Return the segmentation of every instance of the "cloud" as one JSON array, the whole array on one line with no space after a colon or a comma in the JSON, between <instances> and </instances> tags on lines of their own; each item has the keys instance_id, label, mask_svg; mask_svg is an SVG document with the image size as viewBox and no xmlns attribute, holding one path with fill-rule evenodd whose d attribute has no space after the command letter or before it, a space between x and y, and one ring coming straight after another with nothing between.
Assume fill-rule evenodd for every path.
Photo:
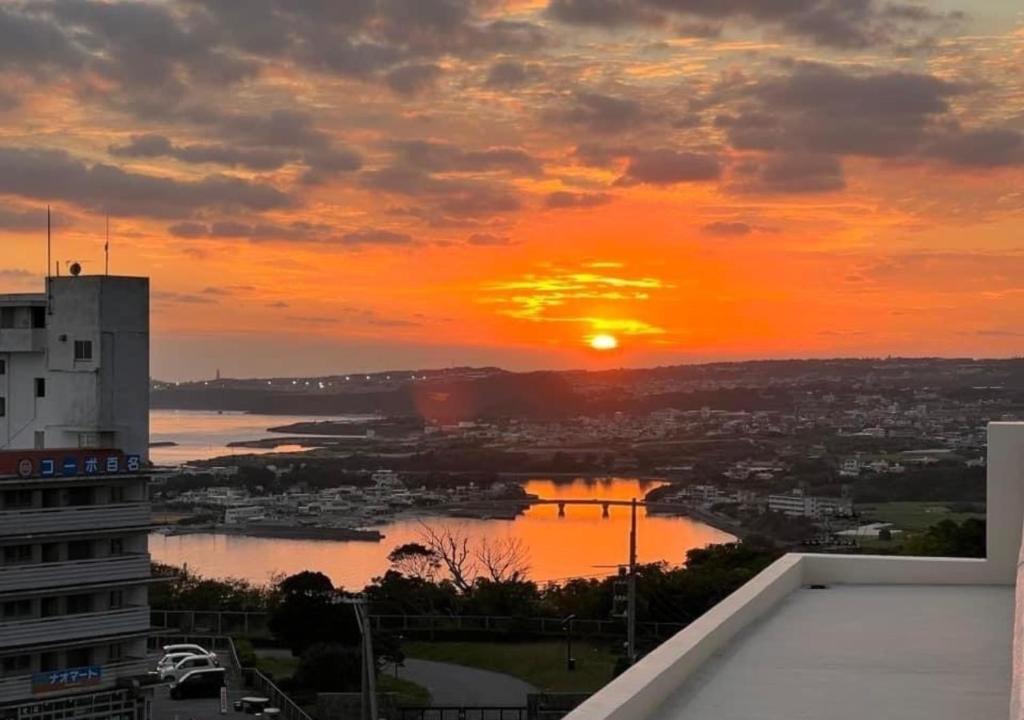
<instances>
[{"instance_id":1,"label":"cloud","mask_svg":"<svg viewBox=\"0 0 1024 720\"><path fill-rule=\"evenodd\" d=\"M186 216L203 209L234 208L261 211L288 207L292 202L286 194L269 185L222 175L210 175L198 180L187 181L126 171L114 166L98 163L90 165L62 150L44 149L28 149L0 146L0 192L34 199L67 201L95 211L105 211L114 215L174 218Z\"/></svg>"},{"instance_id":2,"label":"cloud","mask_svg":"<svg viewBox=\"0 0 1024 720\"><path fill-rule=\"evenodd\" d=\"M581 208L591 208L603 205L609 203L612 199L611 195L604 193L580 193L565 191L556 191L546 196L545 201L545 206L552 209Z\"/></svg>"},{"instance_id":3,"label":"cloud","mask_svg":"<svg viewBox=\"0 0 1024 720\"><path fill-rule=\"evenodd\" d=\"M440 66L433 64L413 64L399 67L392 70L385 76L388 86L397 94L409 97L418 95L433 86L442 73Z\"/></svg>"},{"instance_id":4,"label":"cloud","mask_svg":"<svg viewBox=\"0 0 1024 720\"><path fill-rule=\"evenodd\" d=\"M841 190L846 186L841 162L835 156L806 154L774 154L764 159L737 168L738 175L742 178L739 183L730 189L740 192L769 194L780 193L820 193Z\"/></svg>"},{"instance_id":5,"label":"cloud","mask_svg":"<svg viewBox=\"0 0 1024 720\"><path fill-rule=\"evenodd\" d=\"M199 164L210 163L261 171L275 170L287 163L293 156L278 149L268 148L238 148L225 145L207 144L194 144L182 146L174 146L169 139L164 136L153 134L132 137L129 143L122 145L111 145L107 151L112 155L118 157L171 157L183 162Z\"/></svg>"},{"instance_id":6,"label":"cloud","mask_svg":"<svg viewBox=\"0 0 1024 720\"><path fill-rule=\"evenodd\" d=\"M820 46L843 49L861 49L874 46L899 44L921 39L942 26L961 19L958 13L937 13L921 6L881 0L549 0L546 13L552 19L564 23L613 29L625 26L668 26L673 20L679 28L696 27L709 31L719 23L753 24L803 39Z\"/></svg>"},{"instance_id":7,"label":"cloud","mask_svg":"<svg viewBox=\"0 0 1024 720\"><path fill-rule=\"evenodd\" d=\"M1024 164L1024 133L1011 128L992 128L969 130L962 130L958 128L939 135L925 149L925 154L962 167L991 168Z\"/></svg>"},{"instance_id":8,"label":"cloud","mask_svg":"<svg viewBox=\"0 0 1024 720\"><path fill-rule=\"evenodd\" d=\"M716 125L724 130L733 147L740 150L785 150L809 153L893 157L913 154L924 143L936 122L950 111L950 99L970 91L968 87L929 75L899 71L859 73L834 66L815 63L798 63L789 75L764 78L743 89L740 95L752 103L737 114L721 114L716 119Z\"/></svg>"},{"instance_id":9,"label":"cloud","mask_svg":"<svg viewBox=\"0 0 1024 720\"><path fill-rule=\"evenodd\" d=\"M490 66L484 86L495 89L514 89L543 79L544 73L541 65L534 63L527 63L511 60L502 60Z\"/></svg>"},{"instance_id":10,"label":"cloud","mask_svg":"<svg viewBox=\"0 0 1024 720\"><path fill-rule=\"evenodd\" d=\"M45 208L31 209L16 209L0 206L0 230L40 230L45 228L46 218Z\"/></svg>"},{"instance_id":11,"label":"cloud","mask_svg":"<svg viewBox=\"0 0 1024 720\"><path fill-rule=\"evenodd\" d=\"M481 246L507 246L515 243L509 236L500 236L487 233L473 233L467 240L468 245Z\"/></svg>"},{"instance_id":12,"label":"cloud","mask_svg":"<svg viewBox=\"0 0 1024 720\"><path fill-rule=\"evenodd\" d=\"M480 150L464 150L453 144L433 141L415 140L394 142L390 145L395 151L397 163L403 166L431 172L473 172L506 171L524 175L539 175L542 171L543 167L541 162L520 148L508 147L493 147Z\"/></svg>"},{"instance_id":13,"label":"cloud","mask_svg":"<svg viewBox=\"0 0 1024 720\"><path fill-rule=\"evenodd\" d=\"M501 183L465 178L447 178L437 177L421 169L399 164L363 173L362 182L365 187L386 192L420 198L431 203L433 210L445 216L474 217L516 211L522 205L514 189Z\"/></svg>"},{"instance_id":14,"label":"cloud","mask_svg":"<svg viewBox=\"0 0 1024 720\"><path fill-rule=\"evenodd\" d=\"M708 234L723 237L735 237L748 235L753 232L754 228L747 223L741 222L716 221L703 226L703 231Z\"/></svg>"},{"instance_id":15,"label":"cloud","mask_svg":"<svg viewBox=\"0 0 1024 720\"><path fill-rule=\"evenodd\" d=\"M340 237L341 244L352 246L368 246L409 245L413 243L412 237L406 234L379 229L368 228L347 233Z\"/></svg>"},{"instance_id":16,"label":"cloud","mask_svg":"<svg viewBox=\"0 0 1024 720\"><path fill-rule=\"evenodd\" d=\"M613 134L635 129L647 124L652 119L639 102L628 98L621 98L594 92L576 92L569 100L568 107L548 112L548 117L551 124L567 124L579 126L591 132L601 134Z\"/></svg>"},{"instance_id":17,"label":"cloud","mask_svg":"<svg viewBox=\"0 0 1024 720\"><path fill-rule=\"evenodd\" d=\"M211 223L183 222L174 224L168 227L168 232L174 236L189 239L205 238L226 239L241 238L256 242L266 241L287 242L329 242L332 228L327 225L298 221L283 225L271 223L249 223L230 220L219 220Z\"/></svg>"},{"instance_id":18,"label":"cloud","mask_svg":"<svg viewBox=\"0 0 1024 720\"><path fill-rule=\"evenodd\" d=\"M38 278L39 274L31 272L27 270L18 268L0 268L0 280L5 282L22 283Z\"/></svg>"},{"instance_id":19,"label":"cloud","mask_svg":"<svg viewBox=\"0 0 1024 720\"><path fill-rule=\"evenodd\" d=\"M714 180L720 177L722 170L720 162L716 156L708 154L676 151L665 149L636 152L631 156L624 175L617 180L615 184L624 185L642 183L660 185L666 185L687 182L697 182Z\"/></svg>"}]
</instances>

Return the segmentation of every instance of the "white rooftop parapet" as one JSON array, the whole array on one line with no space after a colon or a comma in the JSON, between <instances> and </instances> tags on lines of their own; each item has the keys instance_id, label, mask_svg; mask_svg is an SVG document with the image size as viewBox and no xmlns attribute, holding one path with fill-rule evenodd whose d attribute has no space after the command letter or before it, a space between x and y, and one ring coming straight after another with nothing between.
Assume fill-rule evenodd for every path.
<instances>
[{"instance_id":1,"label":"white rooftop parapet","mask_svg":"<svg viewBox=\"0 0 1024 720\"><path fill-rule=\"evenodd\" d=\"M888 585L978 585L1013 586L1024 566L1021 542L1024 519L1024 422L1001 422L988 425L987 516L986 558L982 559L946 558L922 558L898 556L787 554L590 698L567 717L571 720L642 720L656 717L657 710L701 667L746 628L769 613L798 588L811 584ZM1011 720L1024 720L1024 601L1018 584L1014 646L1012 699L1007 697Z\"/></svg>"}]
</instances>

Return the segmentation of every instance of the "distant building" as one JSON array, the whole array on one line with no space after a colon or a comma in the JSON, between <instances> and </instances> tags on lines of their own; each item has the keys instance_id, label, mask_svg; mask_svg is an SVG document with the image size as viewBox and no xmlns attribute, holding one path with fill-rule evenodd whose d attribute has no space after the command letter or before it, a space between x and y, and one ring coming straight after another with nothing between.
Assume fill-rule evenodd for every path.
<instances>
[{"instance_id":1,"label":"distant building","mask_svg":"<svg viewBox=\"0 0 1024 720\"><path fill-rule=\"evenodd\" d=\"M790 494L768 495L768 511L781 513L793 517L804 517L814 519L818 519L826 517L847 517L853 515L853 501L847 497L838 498L809 496L798 490L794 490Z\"/></svg>"},{"instance_id":2,"label":"distant building","mask_svg":"<svg viewBox=\"0 0 1024 720\"><path fill-rule=\"evenodd\" d=\"M129 682L147 672L150 564L147 543L150 515L147 484L149 363L148 279L103 276L52 278L45 294L0 295L0 719L87 720L142 720L149 715L149 700Z\"/></svg>"}]
</instances>

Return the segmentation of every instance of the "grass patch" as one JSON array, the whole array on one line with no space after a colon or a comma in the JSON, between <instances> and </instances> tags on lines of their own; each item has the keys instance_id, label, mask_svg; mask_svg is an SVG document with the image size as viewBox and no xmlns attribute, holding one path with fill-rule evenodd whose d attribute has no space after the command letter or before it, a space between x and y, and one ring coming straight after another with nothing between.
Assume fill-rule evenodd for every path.
<instances>
[{"instance_id":1,"label":"grass patch","mask_svg":"<svg viewBox=\"0 0 1024 720\"><path fill-rule=\"evenodd\" d=\"M963 512L953 512L949 507L958 503L924 502L892 502L861 506L859 508L864 523L868 520L891 523L897 528L909 532L920 532L944 520L951 520L959 524L969 518L984 519L985 513Z\"/></svg>"},{"instance_id":2,"label":"grass patch","mask_svg":"<svg viewBox=\"0 0 1024 720\"><path fill-rule=\"evenodd\" d=\"M576 671L567 671L565 643L560 641L523 643L463 642L408 642L402 647L407 657L456 664L504 673L522 679L542 691L557 692L595 692L612 680L616 657L606 645L578 641L573 643L573 653L577 660Z\"/></svg>"},{"instance_id":3,"label":"grass patch","mask_svg":"<svg viewBox=\"0 0 1024 720\"><path fill-rule=\"evenodd\" d=\"M377 678L377 688L379 693L393 693L397 695L397 701L400 706L412 706L425 707L431 705L432 699L428 690L422 686L408 680L395 677L383 671Z\"/></svg>"},{"instance_id":4,"label":"grass patch","mask_svg":"<svg viewBox=\"0 0 1024 720\"><path fill-rule=\"evenodd\" d=\"M256 666L258 670L276 681L293 677L298 668L299 662L299 658L291 657L270 657L257 655Z\"/></svg>"}]
</instances>

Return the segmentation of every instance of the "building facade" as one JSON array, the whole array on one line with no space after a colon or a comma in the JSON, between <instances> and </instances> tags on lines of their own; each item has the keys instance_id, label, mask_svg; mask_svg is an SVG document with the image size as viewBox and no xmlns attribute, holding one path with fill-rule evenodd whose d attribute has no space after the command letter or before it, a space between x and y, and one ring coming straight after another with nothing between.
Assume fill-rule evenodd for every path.
<instances>
[{"instance_id":1,"label":"building facade","mask_svg":"<svg viewBox=\"0 0 1024 720\"><path fill-rule=\"evenodd\" d=\"M150 617L148 603L150 564L147 543L150 520L147 465L148 435L148 280L105 276L52 278L44 294L0 296L0 720L79 718L138 720L148 717L149 701L136 683L147 672L146 653Z\"/></svg>"}]
</instances>

